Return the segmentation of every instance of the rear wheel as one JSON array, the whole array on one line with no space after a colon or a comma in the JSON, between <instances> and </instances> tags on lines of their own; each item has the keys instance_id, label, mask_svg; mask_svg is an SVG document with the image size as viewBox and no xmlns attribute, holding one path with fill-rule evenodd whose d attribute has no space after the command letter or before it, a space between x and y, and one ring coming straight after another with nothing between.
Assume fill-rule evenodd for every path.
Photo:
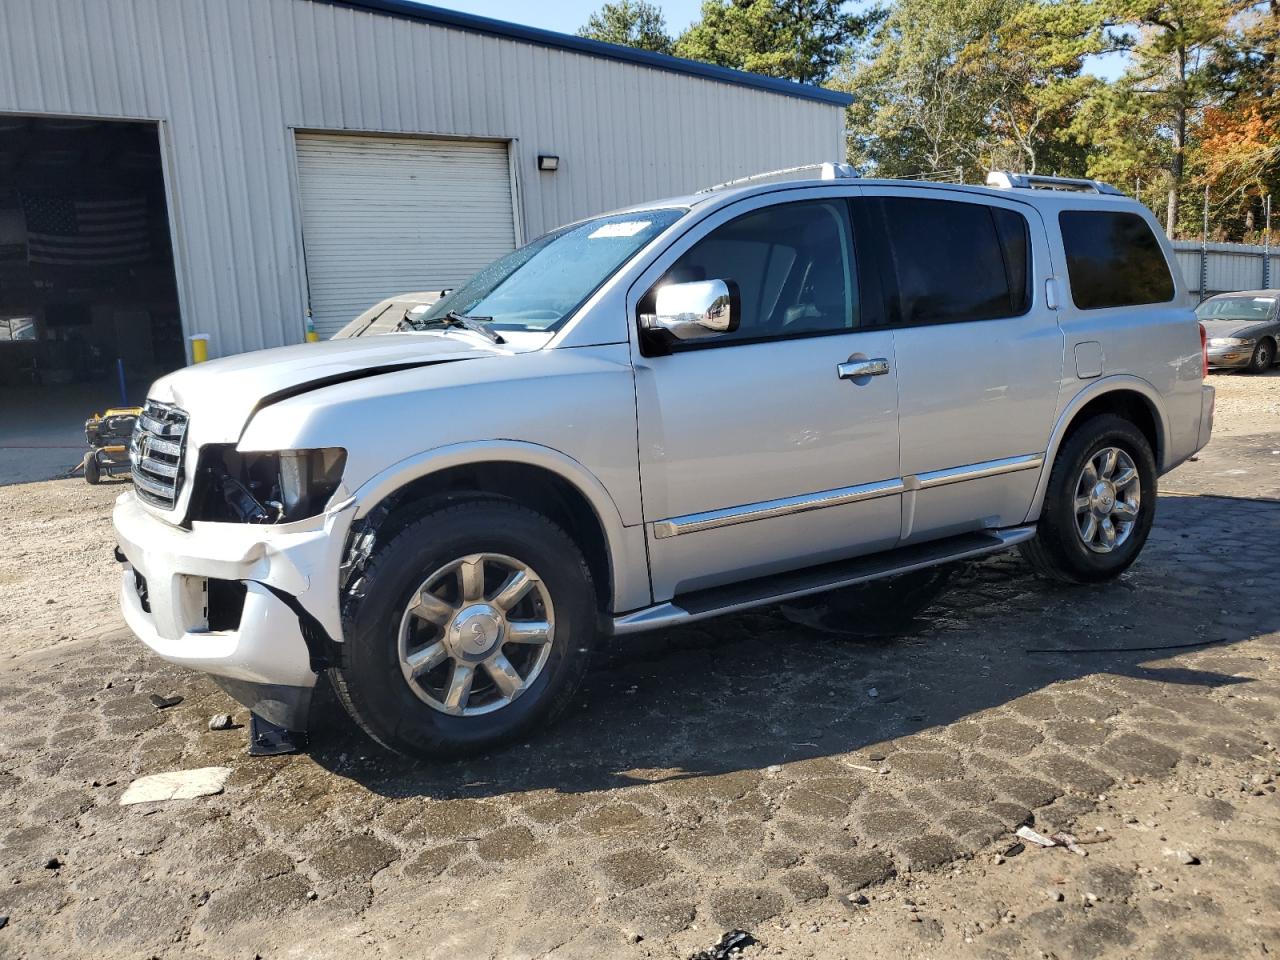
<instances>
[{"instance_id":1,"label":"rear wheel","mask_svg":"<svg viewBox=\"0 0 1280 960\"><path fill-rule=\"evenodd\" d=\"M98 463L96 450L90 450L84 455L83 462L83 469L86 482L92 485L98 485L101 481L101 471Z\"/></svg>"},{"instance_id":2,"label":"rear wheel","mask_svg":"<svg viewBox=\"0 0 1280 960\"><path fill-rule=\"evenodd\" d=\"M1135 561L1147 538L1155 515L1156 473L1154 457L1146 437L1127 419L1107 414L1090 419L1073 433L1055 459L1035 539L1020 546L1023 554L1040 574L1054 579L1079 583L1099 582L1116 577Z\"/></svg>"},{"instance_id":3,"label":"rear wheel","mask_svg":"<svg viewBox=\"0 0 1280 960\"><path fill-rule=\"evenodd\" d=\"M334 686L351 715L372 738L395 751L422 757L447 757L479 752L528 734L554 720L568 706L584 674L596 637L595 595L588 568L575 544L560 528L541 515L508 501L483 500L440 508L404 528L377 550L363 574L363 596L346 619L342 663L333 670Z\"/></svg>"},{"instance_id":4,"label":"rear wheel","mask_svg":"<svg viewBox=\"0 0 1280 960\"><path fill-rule=\"evenodd\" d=\"M1263 373L1269 370L1275 359L1275 344L1269 339L1263 338L1256 346L1249 365L1249 371L1253 373Z\"/></svg>"}]
</instances>

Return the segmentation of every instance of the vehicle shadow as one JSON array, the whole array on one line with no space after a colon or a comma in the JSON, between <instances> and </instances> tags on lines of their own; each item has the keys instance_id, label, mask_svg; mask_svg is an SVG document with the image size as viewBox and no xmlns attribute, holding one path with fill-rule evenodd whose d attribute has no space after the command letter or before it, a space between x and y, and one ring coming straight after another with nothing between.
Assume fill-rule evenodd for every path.
<instances>
[{"instance_id":1,"label":"vehicle shadow","mask_svg":"<svg viewBox=\"0 0 1280 960\"><path fill-rule=\"evenodd\" d=\"M1215 688L1250 684L1250 660L1231 653L1233 644L1280 630L1272 586L1280 576L1280 503L1197 496L1161 498L1155 530L1140 562L1117 583L1076 588L1038 580L1015 554L971 564L926 615L897 637L837 636L793 624L776 607L620 641L597 660L576 706L562 721L528 741L474 759L434 763L410 761L380 749L357 730L330 695L320 697L313 712L312 756L319 765L384 797L482 797L541 789L580 792L715 775L849 753L953 723L1069 680L1097 677L1103 698L1121 682L1126 697L1149 696L1177 710L1177 687ZM1168 659L1198 653L1199 666Z\"/></svg>"}]
</instances>

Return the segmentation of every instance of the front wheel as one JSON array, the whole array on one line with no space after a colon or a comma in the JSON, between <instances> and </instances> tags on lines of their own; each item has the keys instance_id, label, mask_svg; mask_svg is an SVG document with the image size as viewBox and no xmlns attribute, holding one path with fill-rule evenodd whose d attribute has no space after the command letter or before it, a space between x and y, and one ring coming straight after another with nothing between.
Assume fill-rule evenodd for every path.
<instances>
[{"instance_id":1,"label":"front wheel","mask_svg":"<svg viewBox=\"0 0 1280 960\"><path fill-rule=\"evenodd\" d=\"M1156 469L1149 440L1129 421L1116 415L1102 415L1085 422L1070 436L1055 460L1035 538L1021 545L1021 552L1040 575L1063 581L1079 583L1100 582L1117 577L1135 561L1147 538L1154 519L1156 495Z\"/></svg>"},{"instance_id":2,"label":"front wheel","mask_svg":"<svg viewBox=\"0 0 1280 960\"><path fill-rule=\"evenodd\" d=\"M1256 346L1248 368L1251 373L1264 373L1268 371L1275 359L1275 346L1269 339L1262 339Z\"/></svg>"},{"instance_id":3,"label":"front wheel","mask_svg":"<svg viewBox=\"0 0 1280 960\"><path fill-rule=\"evenodd\" d=\"M344 619L345 640L340 664L332 670L335 690L353 718L376 742L402 753L429 759L477 753L527 735L551 722L568 707L582 678L596 640L596 605L590 572L578 548L563 530L539 514L508 501L480 500L443 507L406 526L376 550L363 574L363 595Z\"/></svg>"}]
</instances>

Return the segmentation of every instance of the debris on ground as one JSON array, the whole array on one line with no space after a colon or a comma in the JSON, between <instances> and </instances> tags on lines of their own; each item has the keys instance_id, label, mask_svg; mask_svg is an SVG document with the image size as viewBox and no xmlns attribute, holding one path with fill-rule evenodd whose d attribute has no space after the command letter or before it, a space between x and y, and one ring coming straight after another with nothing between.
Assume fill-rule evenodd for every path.
<instances>
[{"instance_id":1,"label":"debris on ground","mask_svg":"<svg viewBox=\"0 0 1280 960\"><path fill-rule=\"evenodd\" d=\"M1081 856L1089 855L1080 845L1077 837L1067 833L1056 833L1049 836L1045 836L1026 826L1022 826L1016 831L1016 836L1042 847L1063 847L1071 852Z\"/></svg>"},{"instance_id":2,"label":"debris on ground","mask_svg":"<svg viewBox=\"0 0 1280 960\"><path fill-rule=\"evenodd\" d=\"M691 955L690 960L727 960L740 954L743 949L759 942L748 932L741 930L734 930L724 934L718 942L710 948Z\"/></svg>"},{"instance_id":3,"label":"debris on ground","mask_svg":"<svg viewBox=\"0 0 1280 960\"><path fill-rule=\"evenodd\" d=\"M219 731L233 729L235 725L233 717L229 714L216 714L208 721L208 729L211 731Z\"/></svg>"},{"instance_id":4,"label":"debris on ground","mask_svg":"<svg viewBox=\"0 0 1280 960\"><path fill-rule=\"evenodd\" d=\"M181 771L173 771L141 777L130 785L120 799L119 806L142 803L197 798L221 793L232 769L228 767L207 767Z\"/></svg>"},{"instance_id":5,"label":"debris on ground","mask_svg":"<svg viewBox=\"0 0 1280 960\"><path fill-rule=\"evenodd\" d=\"M0 930L4 929L8 924L10 918L6 915L0 915Z\"/></svg>"},{"instance_id":6,"label":"debris on ground","mask_svg":"<svg viewBox=\"0 0 1280 960\"><path fill-rule=\"evenodd\" d=\"M1163 852L1165 856L1175 857L1181 865L1197 865L1201 862L1196 855L1184 849L1172 849L1166 848Z\"/></svg>"},{"instance_id":7,"label":"debris on ground","mask_svg":"<svg viewBox=\"0 0 1280 960\"><path fill-rule=\"evenodd\" d=\"M156 694L152 694L149 698L150 701L157 710L163 710L177 705L183 702L184 697L178 696L162 697Z\"/></svg>"},{"instance_id":8,"label":"debris on ground","mask_svg":"<svg viewBox=\"0 0 1280 960\"><path fill-rule=\"evenodd\" d=\"M55 856L47 859L44 864L44 869L55 870L60 869L63 865L59 858Z\"/></svg>"}]
</instances>

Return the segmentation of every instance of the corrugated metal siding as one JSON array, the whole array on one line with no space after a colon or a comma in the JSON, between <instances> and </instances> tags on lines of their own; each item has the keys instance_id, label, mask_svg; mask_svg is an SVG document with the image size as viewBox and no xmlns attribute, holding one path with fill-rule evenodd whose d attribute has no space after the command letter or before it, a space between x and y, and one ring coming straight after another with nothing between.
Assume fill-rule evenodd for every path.
<instances>
[{"instance_id":1,"label":"corrugated metal siding","mask_svg":"<svg viewBox=\"0 0 1280 960\"><path fill-rule=\"evenodd\" d=\"M302 336L305 288L296 197L294 129L462 136L513 141L524 238L601 210L672 194L764 169L842 157L844 112L837 106L306 0L5 0L0 5L0 111L162 119L185 326L189 332L211 332L215 355L298 341ZM540 151L561 156L560 173L539 174L534 160Z\"/></svg>"},{"instance_id":2,"label":"corrugated metal siding","mask_svg":"<svg viewBox=\"0 0 1280 960\"><path fill-rule=\"evenodd\" d=\"M1206 295L1230 291L1280 287L1280 252L1257 245L1211 243L1207 245L1206 268ZM1196 241L1182 240L1173 243L1179 267L1190 289L1198 293L1200 289L1201 267L1201 244ZM1269 271L1264 268L1268 254L1270 261Z\"/></svg>"},{"instance_id":3,"label":"corrugated metal siding","mask_svg":"<svg viewBox=\"0 0 1280 960\"><path fill-rule=\"evenodd\" d=\"M506 143L401 137L297 134L298 176L310 306L317 331L324 337L334 333L373 303L401 293L457 287L482 266L513 249L516 243L509 157Z\"/></svg>"}]
</instances>

